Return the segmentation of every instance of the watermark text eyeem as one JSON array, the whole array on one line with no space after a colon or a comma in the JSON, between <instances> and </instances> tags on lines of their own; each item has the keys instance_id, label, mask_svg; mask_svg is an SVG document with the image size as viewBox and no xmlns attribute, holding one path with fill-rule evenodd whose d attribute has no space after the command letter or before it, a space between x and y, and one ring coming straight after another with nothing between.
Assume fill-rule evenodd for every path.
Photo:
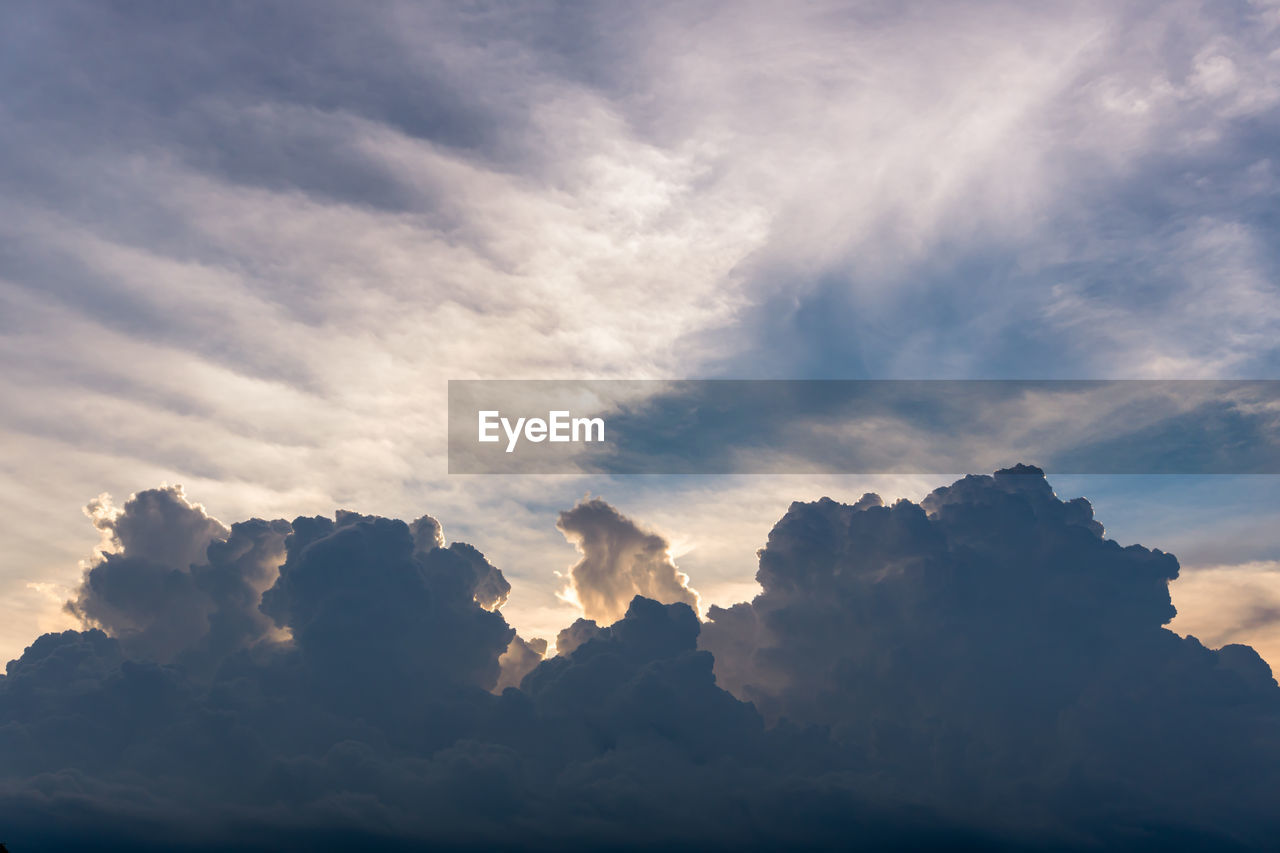
<instances>
[{"instance_id":1,"label":"watermark text eyeem","mask_svg":"<svg viewBox=\"0 0 1280 853\"><path fill-rule=\"evenodd\" d=\"M499 429L505 434L507 440L506 453L512 453L521 438L534 443L545 441L556 442L604 442L604 420L600 418L572 417L568 410L549 410L547 419L518 417L514 423L495 409L478 411L478 440L483 443L495 443L501 440Z\"/></svg>"}]
</instances>

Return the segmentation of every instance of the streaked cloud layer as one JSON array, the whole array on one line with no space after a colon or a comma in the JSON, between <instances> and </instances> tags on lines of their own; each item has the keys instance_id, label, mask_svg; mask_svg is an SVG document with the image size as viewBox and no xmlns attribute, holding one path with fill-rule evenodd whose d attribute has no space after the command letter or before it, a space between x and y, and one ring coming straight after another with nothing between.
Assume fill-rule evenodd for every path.
<instances>
[{"instance_id":1,"label":"streaked cloud layer","mask_svg":"<svg viewBox=\"0 0 1280 853\"><path fill-rule=\"evenodd\" d=\"M1275 375L1280 327L1276 228L1280 8L1273 3L814 4L788 11L774 3L508 6L391 3L217 8L53 2L7 5L0 23L0 471L2 646L14 653L56 619L57 586L70 587L89 546L78 507L103 490L121 496L164 482L182 482L221 519L330 511L334 505L398 516L498 517L515 588L509 607L544 631L564 622L552 572L575 559L551 526L556 513L599 482L462 484L444 479L444 380L451 377L1246 377ZM780 489L759 520L774 521L793 496ZM747 579L751 544L740 547L748 562L707 571ZM645 501L644 486L610 483L610 494ZM701 555L716 549L714 525L699 525ZM1266 542L1239 562L1276 559Z\"/></svg>"}]
</instances>

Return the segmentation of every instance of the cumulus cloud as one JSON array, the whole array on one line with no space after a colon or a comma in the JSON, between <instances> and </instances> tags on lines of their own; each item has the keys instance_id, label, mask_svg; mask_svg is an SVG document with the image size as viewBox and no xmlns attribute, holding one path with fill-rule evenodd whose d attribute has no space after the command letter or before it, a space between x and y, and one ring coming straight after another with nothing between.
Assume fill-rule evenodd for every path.
<instances>
[{"instance_id":1,"label":"cumulus cloud","mask_svg":"<svg viewBox=\"0 0 1280 853\"><path fill-rule=\"evenodd\" d=\"M499 675L498 657L515 635L498 613L481 608L479 596L492 603L488 588L496 571L478 551L462 542L419 552L411 529L403 522L339 511L335 520L320 517L296 519L286 543L287 555L275 584L262 595L262 611L290 632L301 657L321 669L338 666L338 677L395 702L397 684L440 681L491 688ZM367 666L370 655L377 655L379 667Z\"/></svg>"},{"instance_id":2,"label":"cumulus cloud","mask_svg":"<svg viewBox=\"0 0 1280 853\"><path fill-rule=\"evenodd\" d=\"M101 553L66 608L86 626L102 628L114 637L130 657L163 663L181 660L191 672L213 668L228 655L285 632L301 632L293 638L303 651L317 634L313 622L325 622L318 634L352 650L365 640L365 623L352 615L363 606L382 611L383 619L369 621L404 642L447 647L449 638L421 630L433 625L436 630L487 630L505 646L509 629L492 618L450 623L443 615L474 604L493 612L506 601L511 588L502 573L476 549L462 542L446 546L442 528L434 518L424 515L408 525L339 510L334 519L300 517L293 522L254 519L225 527L187 499L179 486L138 492L118 511L104 494L85 509L116 551ZM460 677L491 688L498 669L482 661L478 672ZM365 536L370 525L391 524L395 537ZM467 665L457 656L440 653L424 656L446 665ZM362 546L386 540L396 548L366 553ZM413 613L437 610L437 619L422 621ZM466 641L461 648L487 648L483 642ZM349 624L353 633L343 636L336 626ZM345 594L335 584L339 578L350 585ZM395 602L399 610L388 610L386 602Z\"/></svg>"},{"instance_id":3,"label":"cumulus cloud","mask_svg":"<svg viewBox=\"0 0 1280 853\"><path fill-rule=\"evenodd\" d=\"M579 618L558 633L556 641L556 653L563 655L570 654L577 648L589 640L601 635L602 629L594 620Z\"/></svg>"},{"instance_id":4,"label":"cumulus cloud","mask_svg":"<svg viewBox=\"0 0 1280 853\"><path fill-rule=\"evenodd\" d=\"M569 569L564 596L579 605L587 619L608 624L620 618L633 598L638 595L666 603L682 602L698 609L698 592L689 586L689 578L677 569L670 555L670 544L659 534L646 530L601 499L585 499L569 510L561 512L557 525L566 538L576 546L583 558Z\"/></svg>"},{"instance_id":5,"label":"cumulus cloud","mask_svg":"<svg viewBox=\"0 0 1280 853\"><path fill-rule=\"evenodd\" d=\"M116 636L131 655L166 662L206 639L221 645L252 638L262 618L256 611L257 595L280 556L284 531L254 521L230 530L187 499L180 485L138 492L117 510L105 494L89 504L85 511L103 534L106 547L86 572L74 599L66 603L67 610L88 626L100 626ZM206 552L215 541L222 544L206 564Z\"/></svg>"},{"instance_id":6,"label":"cumulus cloud","mask_svg":"<svg viewBox=\"0 0 1280 853\"><path fill-rule=\"evenodd\" d=\"M37 638L0 678L0 820L15 850L66 849L92 841L108 850L183 844L193 849L401 849L405 846L533 848L662 845L729 848L1267 848L1279 828L1280 690L1265 663L1245 645L1211 650L1164 627L1174 615L1167 586L1180 570L1172 555L1106 539L1086 500L1059 500L1038 469L1020 466L938 488L919 504L867 496L849 505L828 499L791 505L760 552L760 596L700 620L690 603L634 596L611 625L580 619L560 633L553 659L542 641L520 639L488 602L501 574L471 545L448 544L429 516L412 523L347 512L286 522L251 520L214 530L173 490L138 496L120 514L174 518L174 529L130 534L139 555L117 554L102 592L87 579L79 601L106 600L131 619ZM191 553L175 540L214 534L182 593L156 558ZM165 633L161 606L190 607L191 589L201 593L203 639ZM598 501L593 509L614 526L623 518Z\"/></svg>"},{"instance_id":7,"label":"cumulus cloud","mask_svg":"<svg viewBox=\"0 0 1280 853\"><path fill-rule=\"evenodd\" d=\"M527 674L535 669L546 656L548 645L546 639L536 638L527 641L516 635L498 660L500 672L494 691L499 693L509 687L519 687Z\"/></svg>"},{"instance_id":8,"label":"cumulus cloud","mask_svg":"<svg viewBox=\"0 0 1280 853\"><path fill-rule=\"evenodd\" d=\"M494 566L476 549L464 543L455 543L448 548L470 567L473 577L473 597L480 606L487 610L495 610L505 604L512 587L500 571ZM414 554L427 557L436 550L445 549L445 540L440 522L429 516L422 516L410 525L414 543Z\"/></svg>"},{"instance_id":9,"label":"cumulus cloud","mask_svg":"<svg viewBox=\"0 0 1280 853\"><path fill-rule=\"evenodd\" d=\"M86 512L114 551L126 556L150 560L161 564L184 568L203 559L205 548L212 540L226 535L226 528L218 521L208 516L202 506L188 501L181 484L146 490L131 496L124 506L118 509L114 506L109 495L101 495L85 507Z\"/></svg>"},{"instance_id":10,"label":"cumulus cloud","mask_svg":"<svg viewBox=\"0 0 1280 853\"><path fill-rule=\"evenodd\" d=\"M887 507L872 495L851 506L828 500L793 505L769 536L756 577L764 591L749 604L711 609L700 643L715 655L720 682L757 705L766 717L828 726L834 738L855 748L901 792L926 793L935 803L978 810L1017 803L1028 821L1048 820L1075 784L1136 814L1178 809L1188 822L1273 806L1274 763L1244 758L1279 731L1280 692L1266 663L1249 647L1231 645L1214 652L1163 627L1175 615L1167 586L1180 572L1173 555L1106 540L1087 500L1059 500L1038 469L1020 466L988 476L971 476L933 492L919 505L904 500ZM1102 820L1099 802L1081 800L1081 821Z\"/></svg>"}]
</instances>

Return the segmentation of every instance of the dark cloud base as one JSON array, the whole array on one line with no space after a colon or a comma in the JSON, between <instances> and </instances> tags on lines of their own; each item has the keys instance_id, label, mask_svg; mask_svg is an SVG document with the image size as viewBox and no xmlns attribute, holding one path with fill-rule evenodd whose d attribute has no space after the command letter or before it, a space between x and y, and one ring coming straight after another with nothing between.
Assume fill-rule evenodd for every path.
<instances>
[{"instance_id":1,"label":"dark cloud base","mask_svg":"<svg viewBox=\"0 0 1280 853\"><path fill-rule=\"evenodd\" d=\"M1243 645L1214 651L1162 627L1173 615L1167 584L1179 571L1172 555L1106 540L1086 500L1059 501L1038 469L1021 467L956 482L921 502L795 503L773 529L760 560L761 596L698 620L690 606L635 597L622 620L606 627L582 619L560 635L560 656L539 661L544 645L516 637L497 609L511 588L479 550L444 540L434 520L400 521L357 515L221 525L172 489L140 493L119 512L94 515L115 548L92 568L70 609L95 628L42 636L0 678L0 837L11 850L638 849L1273 849L1280 823L1280 691L1262 658Z\"/></svg>"}]
</instances>

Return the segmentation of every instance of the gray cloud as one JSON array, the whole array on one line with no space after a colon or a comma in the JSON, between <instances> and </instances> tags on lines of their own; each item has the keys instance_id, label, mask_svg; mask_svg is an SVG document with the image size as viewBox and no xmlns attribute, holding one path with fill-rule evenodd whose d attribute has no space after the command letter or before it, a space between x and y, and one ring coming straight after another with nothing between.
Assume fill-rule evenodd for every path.
<instances>
[{"instance_id":1,"label":"gray cloud","mask_svg":"<svg viewBox=\"0 0 1280 853\"><path fill-rule=\"evenodd\" d=\"M1081 820L1102 820L1089 798L1098 795L1133 813L1180 809L1188 821L1215 822L1211 814L1272 807L1275 765L1241 758L1280 727L1280 692L1266 663L1248 646L1228 646L1216 652L1162 627L1174 616L1167 583L1179 575L1172 555L1106 540L1086 500L1059 501L1038 469L1021 466L939 488L918 505L904 500L885 507L872 495L852 506L828 500L793 505L771 533L756 576L764 591L751 603L712 609L699 643L716 656L718 681L755 704L767 718L822 725L885 772L904 797L911 791L949 810L1018 807L1028 822L1048 820L1080 784Z\"/></svg>"},{"instance_id":2,"label":"gray cloud","mask_svg":"<svg viewBox=\"0 0 1280 853\"><path fill-rule=\"evenodd\" d=\"M133 495L119 511L115 510L107 496L101 496L88 504L85 511L93 519L95 526L107 536L109 542L123 556L145 559L183 569L202 560L208 544L217 538L225 538L227 530L221 523L207 515L202 507L187 500L181 485L148 490Z\"/></svg>"},{"instance_id":3,"label":"gray cloud","mask_svg":"<svg viewBox=\"0 0 1280 853\"><path fill-rule=\"evenodd\" d=\"M599 636L603 630L596 621L583 618L579 618L558 633L556 641L556 650L558 655L568 655L589 640Z\"/></svg>"},{"instance_id":4,"label":"gray cloud","mask_svg":"<svg viewBox=\"0 0 1280 853\"><path fill-rule=\"evenodd\" d=\"M339 511L335 521L319 517L295 519L278 580L262 597L262 611L290 633L302 658L316 668L336 667L354 688L396 702L397 685L406 682L464 684L489 690L499 678L498 658L515 635L498 613L481 608L480 597L492 604L493 569L473 547L460 543L418 552L410 528L402 522ZM362 663L373 652L383 660L381 670L369 671Z\"/></svg>"},{"instance_id":5,"label":"gray cloud","mask_svg":"<svg viewBox=\"0 0 1280 853\"><path fill-rule=\"evenodd\" d=\"M0 677L0 818L15 850L66 849L92 839L106 850L186 845L193 849L401 849L410 846L540 849L660 845L696 848L1267 849L1276 831L1280 688L1254 650L1233 644L1215 651L1163 628L1173 614L1167 584L1179 571L1172 555L1106 540L1086 500L1058 500L1038 469L1022 466L938 488L919 504L867 495L851 506L830 500L793 504L760 551L760 595L701 622L690 604L632 597L622 618L604 627L582 618L559 634L557 656L543 661L544 644L517 638L499 611L482 607L484 585L500 573L473 547L444 541L429 516L412 524L353 513L233 524L187 572L206 595L205 638L177 637L176 654L150 655L169 634L130 625L42 635ZM151 558L121 555L109 565L114 605L165 624L149 603L173 587ZM170 490L142 494L121 513L173 518L175 529L134 527L139 550L208 528L190 523L200 512ZM613 525L621 516L598 500L592 508Z\"/></svg>"},{"instance_id":6,"label":"gray cloud","mask_svg":"<svg viewBox=\"0 0 1280 853\"><path fill-rule=\"evenodd\" d=\"M146 490L133 495L118 511L104 495L85 508L111 550L101 552L84 577L75 599L67 603L67 610L87 625L102 627L116 636L130 654L166 662L210 636L215 611L220 635L237 634L256 618L257 592L249 584L268 580L264 561L273 569L283 548L283 532L276 531L275 552L254 539L263 532L253 523L237 526L234 534L198 506L188 502L180 486ZM213 562L196 571L214 541L222 543ZM222 636L221 642L233 642L233 636ZM239 619L232 612L236 608L242 613Z\"/></svg>"}]
</instances>

